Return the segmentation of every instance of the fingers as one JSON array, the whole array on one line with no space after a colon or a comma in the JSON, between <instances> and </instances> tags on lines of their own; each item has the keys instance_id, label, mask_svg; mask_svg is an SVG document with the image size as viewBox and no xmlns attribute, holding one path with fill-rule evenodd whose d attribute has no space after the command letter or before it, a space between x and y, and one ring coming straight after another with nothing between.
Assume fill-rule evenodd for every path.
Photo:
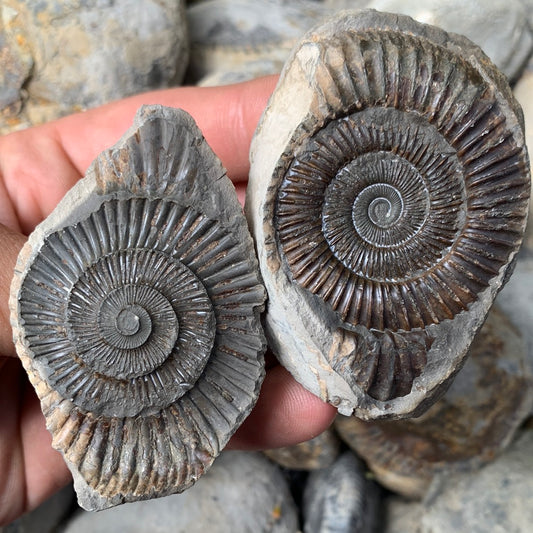
<instances>
[{"instance_id":1,"label":"fingers","mask_svg":"<svg viewBox=\"0 0 533 533\"><path fill-rule=\"evenodd\" d=\"M135 114L139 107L145 104L159 104L184 109L194 117L207 140L226 168L229 176L234 182L247 181L249 167L248 154L251 139L263 110L278 78L273 76L231 86L207 88L185 87L141 94L81 113L75 114L47 124L0 137L0 175L4 175L0 187L0 222L29 235L35 225L48 215L62 197L85 173L90 164L99 153L113 145L131 125Z\"/></svg>"},{"instance_id":2,"label":"fingers","mask_svg":"<svg viewBox=\"0 0 533 533\"><path fill-rule=\"evenodd\" d=\"M276 366L268 372L261 390L259 399L253 411L233 437L228 445L228 449L265 449L286 446L302 442L316 436L326 429L332 422L337 412L334 407L324 402L306 390L291 377L287 370L280 366Z\"/></svg>"},{"instance_id":3,"label":"fingers","mask_svg":"<svg viewBox=\"0 0 533 533\"><path fill-rule=\"evenodd\" d=\"M21 393L20 370L18 361L10 360L4 361L0 358L3 363L0 378L0 433L0 531L3 530L1 526L13 520L16 516L24 511L24 465L22 449L18 428L18 419L20 415L20 407L19 400Z\"/></svg>"},{"instance_id":4,"label":"fingers","mask_svg":"<svg viewBox=\"0 0 533 533\"><path fill-rule=\"evenodd\" d=\"M60 454L51 447L51 435L46 429L43 415L40 409L39 401L24 374L19 361L5 360L0 378L0 455L0 529L21 514L34 508L69 481L71 477L67 467Z\"/></svg>"},{"instance_id":5,"label":"fingers","mask_svg":"<svg viewBox=\"0 0 533 533\"><path fill-rule=\"evenodd\" d=\"M5 356L15 356L12 333L9 317L9 310L8 306L9 298L10 285L18 255L26 240L23 235L8 228L0 223L0 244L1 248L0 259L0 355Z\"/></svg>"},{"instance_id":6,"label":"fingers","mask_svg":"<svg viewBox=\"0 0 533 533\"><path fill-rule=\"evenodd\" d=\"M31 385L26 381L25 395L23 399L20 432L23 448L23 457L25 466L26 510L33 509L69 482L72 478L67 466L61 454L52 447L52 436L46 428L45 419L40 407L40 403Z\"/></svg>"},{"instance_id":7,"label":"fingers","mask_svg":"<svg viewBox=\"0 0 533 533\"><path fill-rule=\"evenodd\" d=\"M56 133L69 158L82 175L93 159L103 150L114 144L131 125L136 111L143 104L158 104L183 109L192 115L206 139L226 168L230 177L235 181L247 180L248 171L248 153L251 139L264 108L277 80L275 75L247 82L228 86L207 88L185 87L147 93L128 98L84 113L70 116L53 123Z\"/></svg>"},{"instance_id":8,"label":"fingers","mask_svg":"<svg viewBox=\"0 0 533 533\"><path fill-rule=\"evenodd\" d=\"M27 235L50 213L65 194L82 176L70 160L59 140L55 137L52 126L48 124L0 137L0 174L2 178L0 192L6 191L0 198L0 222Z\"/></svg>"}]
</instances>

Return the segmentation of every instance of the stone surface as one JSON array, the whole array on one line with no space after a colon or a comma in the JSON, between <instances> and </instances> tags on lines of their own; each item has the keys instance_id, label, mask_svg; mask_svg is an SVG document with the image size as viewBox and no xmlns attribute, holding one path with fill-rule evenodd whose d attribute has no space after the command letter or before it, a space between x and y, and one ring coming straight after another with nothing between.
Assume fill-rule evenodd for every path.
<instances>
[{"instance_id":1,"label":"stone surface","mask_svg":"<svg viewBox=\"0 0 533 533\"><path fill-rule=\"evenodd\" d=\"M308 441L293 446L274 449L264 451L265 455L271 460L286 468L294 470L313 470L328 467L335 461L340 451L340 440L332 430L328 429L316 437Z\"/></svg>"},{"instance_id":2,"label":"stone surface","mask_svg":"<svg viewBox=\"0 0 533 533\"><path fill-rule=\"evenodd\" d=\"M248 228L232 183L191 117L183 111L159 106L141 107L134 124L116 145L98 156L83 179L72 188L48 218L34 230L19 256L10 294L11 318L17 351L39 396L55 448L61 451L73 475L80 505L91 511L127 502L171 494L187 489L205 472L255 404L264 374L265 341L259 319L265 297Z\"/></svg>"},{"instance_id":3,"label":"stone surface","mask_svg":"<svg viewBox=\"0 0 533 533\"><path fill-rule=\"evenodd\" d=\"M191 42L191 58L187 77L190 82L205 86L233 83L265 75L279 73L293 45L306 31L324 18L328 12L320 3L307 0L298 0L287 2L280 0L208 0L190 6L187 11Z\"/></svg>"},{"instance_id":4,"label":"stone surface","mask_svg":"<svg viewBox=\"0 0 533 533\"><path fill-rule=\"evenodd\" d=\"M366 479L364 464L348 450L342 454L331 466L312 472L308 479L304 494L303 514L304 518L304 533L332 532L339 533L373 533L376 529L380 503L379 489L373 482Z\"/></svg>"},{"instance_id":5,"label":"stone surface","mask_svg":"<svg viewBox=\"0 0 533 533\"><path fill-rule=\"evenodd\" d=\"M260 58L249 61L244 60L234 65L226 65L227 70L216 70L205 75L196 82L196 86L207 87L211 87L227 85L243 82L263 76L278 74L283 67L283 61L274 59L264 58ZM218 62L218 66L223 66L225 62Z\"/></svg>"},{"instance_id":6,"label":"stone surface","mask_svg":"<svg viewBox=\"0 0 533 533\"><path fill-rule=\"evenodd\" d=\"M385 524L383 529L383 533L422 533L421 522L424 508L422 503L406 500L400 497L392 495L383 500L383 505L385 517Z\"/></svg>"},{"instance_id":7,"label":"stone surface","mask_svg":"<svg viewBox=\"0 0 533 533\"><path fill-rule=\"evenodd\" d=\"M520 533L530 531L533 520L533 430L528 430L520 433L518 438L502 456L475 473L458 474L439 487L435 487L431 496L425 503L412 506L398 501L393 502L392 512L388 512L388 523L385 533L455 533L459 532L480 533ZM401 524L411 527L418 523L418 529L405 529Z\"/></svg>"},{"instance_id":8,"label":"stone surface","mask_svg":"<svg viewBox=\"0 0 533 533\"><path fill-rule=\"evenodd\" d=\"M529 369L533 368L533 333L532 329L533 319L533 248L528 247L521 250L512 276L509 282L497 298L497 302L510 318L524 337L526 345L526 364ZM528 228L527 239L531 244L532 236L533 219L530 218Z\"/></svg>"},{"instance_id":9,"label":"stone surface","mask_svg":"<svg viewBox=\"0 0 533 533\"><path fill-rule=\"evenodd\" d=\"M470 347L470 356L445 395L420 418L400 421L376 421L366 422L353 418L339 417L334 425L344 441L362 457L381 484L405 497L422 499L436 476L449 475L455 471L471 471L492 460L508 445L516 430L528 415L533 405L533 367L528 369L524 344L517 331L497 307L493 307L485 324Z\"/></svg>"},{"instance_id":10,"label":"stone surface","mask_svg":"<svg viewBox=\"0 0 533 533\"><path fill-rule=\"evenodd\" d=\"M185 493L154 500L129 504L95 514L81 512L69 522L63 533L103 533L121 531L132 533L208 533L226 533L230 532L251 533L266 531L274 533L294 533L298 530L297 513L285 480L278 468L258 453L234 452L223 452L210 471L193 487Z\"/></svg>"},{"instance_id":11,"label":"stone surface","mask_svg":"<svg viewBox=\"0 0 533 533\"><path fill-rule=\"evenodd\" d=\"M8 71L15 74L0 76L0 94L5 93L7 87L19 103L6 105L5 98L0 99L3 111L0 115L0 132L6 133L11 130L47 121L72 112L88 108L146 90L166 87L177 83L182 79L188 60L188 43L184 0L102 0L97 2L45 0L39 2L23 0L4 0L0 8L0 50L9 50L12 58L21 48L24 54L17 61L7 58ZM6 63L4 53L0 52L3 71ZM19 89L24 82L24 95ZM21 110L20 100L25 103Z\"/></svg>"},{"instance_id":12,"label":"stone surface","mask_svg":"<svg viewBox=\"0 0 533 533\"><path fill-rule=\"evenodd\" d=\"M364 10L355 14L342 14L306 35L293 51L252 140L250 177L245 209L255 238L262 274L269 296L265 323L270 346L297 380L318 396L338 407L341 413L367 419L418 416L442 394L464 362L470 344L509 273L508 267L517 253L525 227L530 183L529 168L520 111L503 76L469 40L403 17Z\"/></svg>"},{"instance_id":13,"label":"stone surface","mask_svg":"<svg viewBox=\"0 0 533 533\"><path fill-rule=\"evenodd\" d=\"M0 6L0 105L0 128L3 123L8 128L13 121L16 126L17 119L27 95L24 86L30 75L33 65L33 60L27 44L22 40L13 38L8 31L12 18L16 16L16 12L5 6Z\"/></svg>"},{"instance_id":14,"label":"stone surface","mask_svg":"<svg viewBox=\"0 0 533 533\"><path fill-rule=\"evenodd\" d=\"M526 15L527 15L530 27L531 28L533 29L533 0L521 0L521 2L525 9Z\"/></svg>"},{"instance_id":15,"label":"stone surface","mask_svg":"<svg viewBox=\"0 0 533 533\"><path fill-rule=\"evenodd\" d=\"M461 0L427 0L422 3L415 0L371 0L367 7L383 11L408 15L421 22L438 26L447 31L464 35L480 46L502 72L511 80L517 80L533 48L533 32L528 23L528 7L520 0L465 1Z\"/></svg>"}]
</instances>

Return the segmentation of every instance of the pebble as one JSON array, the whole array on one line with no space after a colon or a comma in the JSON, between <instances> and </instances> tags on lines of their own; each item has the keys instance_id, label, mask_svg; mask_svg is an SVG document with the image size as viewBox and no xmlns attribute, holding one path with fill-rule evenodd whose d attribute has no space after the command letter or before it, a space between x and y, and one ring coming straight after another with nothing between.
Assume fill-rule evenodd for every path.
<instances>
[{"instance_id":1,"label":"pebble","mask_svg":"<svg viewBox=\"0 0 533 533\"><path fill-rule=\"evenodd\" d=\"M278 468L259 453L228 451L222 453L211 468L194 486L183 493L162 498L127 504L96 513L79 511L67 525L63 533L113 533L121 530L130 533L226 533L230 532L253 533L262 531L276 533L295 533L298 529L297 512L284 477Z\"/></svg>"},{"instance_id":2,"label":"pebble","mask_svg":"<svg viewBox=\"0 0 533 533\"><path fill-rule=\"evenodd\" d=\"M285 468L296 470L314 470L330 466L336 459L340 451L340 440L333 430L328 429L313 439L291 446L263 451L265 455L271 460Z\"/></svg>"},{"instance_id":3,"label":"pebble","mask_svg":"<svg viewBox=\"0 0 533 533\"><path fill-rule=\"evenodd\" d=\"M25 106L9 104L7 112L0 113L0 134L48 121L68 113L85 109L146 90L166 87L182 80L188 57L188 44L185 13L185 0L101 0L97 2L48 0L33 2L22 0L3 0L0 9L0 50L8 49L11 57L12 72L9 76L13 98ZM25 84L22 96L21 83ZM6 90L2 86L0 95ZM22 55L15 55L22 49Z\"/></svg>"},{"instance_id":4,"label":"pebble","mask_svg":"<svg viewBox=\"0 0 533 533\"><path fill-rule=\"evenodd\" d=\"M533 34L528 22L528 9L522 0L492 0L486 1L442 0L426 0L422 2L415 0L373 0L368 3L369 8L408 15L421 22L438 26L448 31L464 35L481 47L503 73L511 80L516 80L524 66L533 48Z\"/></svg>"},{"instance_id":5,"label":"pebble","mask_svg":"<svg viewBox=\"0 0 533 533\"><path fill-rule=\"evenodd\" d=\"M187 77L189 82L204 86L233 83L265 75L279 73L293 45L307 30L322 20L330 11L319 3L309 0L294 0L289 3L282 0L208 0L190 6L187 11L191 43L191 56Z\"/></svg>"},{"instance_id":6,"label":"pebble","mask_svg":"<svg viewBox=\"0 0 533 533\"><path fill-rule=\"evenodd\" d=\"M445 481L442 485L434 487L425 502L413 505L394 498L387 505L387 525L384 529L385 533L456 533L460 532L477 533L522 533L529 532L533 523L533 436L533 430L529 429L520 433L517 439L504 455L475 473L459 474Z\"/></svg>"},{"instance_id":7,"label":"pebble","mask_svg":"<svg viewBox=\"0 0 533 533\"><path fill-rule=\"evenodd\" d=\"M377 485L365 478L365 469L361 461L352 452L348 451L342 454L332 466L312 472L309 477L304 493L303 513L304 517L304 533L369 533L375 530L377 522L380 497Z\"/></svg>"}]
</instances>

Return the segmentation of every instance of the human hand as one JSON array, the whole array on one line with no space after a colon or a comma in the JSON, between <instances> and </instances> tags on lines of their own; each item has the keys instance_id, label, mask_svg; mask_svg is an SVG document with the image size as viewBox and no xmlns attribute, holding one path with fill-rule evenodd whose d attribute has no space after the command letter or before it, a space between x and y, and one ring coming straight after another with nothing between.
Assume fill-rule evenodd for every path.
<instances>
[{"instance_id":1,"label":"human hand","mask_svg":"<svg viewBox=\"0 0 533 533\"><path fill-rule=\"evenodd\" d=\"M143 94L37 127L0 137L0 317L0 525L8 523L21 514L34 508L71 479L69 472L59 453L52 449L51 440L36 396L15 353L9 321L8 300L9 288L17 255L28 234L48 215L63 196L84 174L92 160L103 150L114 144L132 123L135 112L143 104L158 104L183 108L195 118L207 141L220 158L237 189L239 200L243 201L249 166L248 154L251 137L276 81L275 76L233 86L214 88L180 88ZM336 413L335 409L302 388L281 366L270 360L267 364L267 374L255 409L231 440L228 446L235 449L271 448L293 444L314 437L327 427Z\"/></svg>"}]
</instances>

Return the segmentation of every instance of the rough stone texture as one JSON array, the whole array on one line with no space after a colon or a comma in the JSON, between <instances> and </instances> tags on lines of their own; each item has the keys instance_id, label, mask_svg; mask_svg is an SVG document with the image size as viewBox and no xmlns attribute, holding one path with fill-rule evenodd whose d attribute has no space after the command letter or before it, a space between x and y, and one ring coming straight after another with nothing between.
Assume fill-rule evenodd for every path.
<instances>
[{"instance_id":1,"label":"rough stone texture","mask_svg":"<svg viewBox=\"0 0 533 533\"><path fill-rule=\"evenodd\" d=\"M533 239L533 219L530 217L527 234L528 247L521 250L513 274L509 282L497 298L497 302L510 318L524 337L526 345L526 364L529 369L533 368L533 333L532 329L533 319L533 248L530 247Z\"/></svg>"},{"instance_id":2,"label":"rough stone texture","mask_svg":"<svg viewBox=\"0 0 533 533\"><path fill-rule=\"evenodd\" d=\"M288 61L252 140L250 177L245 208L256 240L261 269L269 297L265 324L270 346L297 380L316 395L338 407L341 413L367 419L421 415L445 390L462 365L473 336L482 325L493 300L507 278L525 228L530 183L521 112L504 77L474 44L464 38L414 21L408 17L366 11L337 16L302 39Z\"/></svg>"},{"instance_id":3,"label":"rough stone texture","mask_svg":"<svg viewBox=\"0 0 533 533\"><path fill-rule=\"evenodd\" d=\"M133 533L168 533L226 533L230 532L249 533L265 532L278 533L294 533L298 530L297 513L285 479L278 468L258 453L223 452L210 471L193 487L185 493L146 502L138 502L92 514L81 512L68 523L64 533L84 533L126 531Z\"/></svg>"},{"instance_id":4,"label":"rough stone texture","mask_svg":"<svg viewBox=\"0 0 533 533\"><path fill-rule=\"evenodd\" d=\"M33 65L33 60L27 44L21 39L14 39L9 33L10 17L14 16L15 12L10 10L8 6L0 6L0 129L2 133L2 123L7 130L11 125L15 126L24 101L27 95L23 87L30 75Z\"/></svg>"},{"instance_id":5,"label":"rough stone texture","mask_svg":"<svg viewBox=\"0 0 533 533\"><path fill-rule=\"evenodd\" d=\"M308 441L292 446L268 450L264 451L265 455L271 460L286 468L294 470L313 470L328 467L335 461L340 451L340 440L332 430L328 429L316 437Z\"/></svg>"},{"instance_id":6,"label":"rough stone texture","mask_svg":"<svg viewBox=\"0 0 533 533\"><path fill-rule=\"evenodd\" d=\"M294 44L306 31L324 18L328 12L320 3L307 0L299 0L288 2L280 0L208 0L189 7L187 11L191 43L191 58L187 77L190 82L205 86L234 83L265 75L279 73Z\"/></svg>"},{"instance_id":7,"label":"rough stone texture","mask_svg":"<svg viewBox=\"0 0 533 533\"><path fill-rule=\"evenodd\" d=\"M0 100L3 110L0 116L0 132L6 133L11 130L47 121L72 112L88 108L146 90L160 88L179 83L183 76L188 60L188 42L184 0L102 0L97 2L46 0L42 1L4 0L0 8L0 51L3 70L7 58L9 77L0 75L0 94L9 90L16 105ZM5 57L5 49L13 57L18 57L17 61ZM24 108L20 110L20 101L25 101ZM17 55L22 48L22 57ZM19 89L24 82L24 91Z\"/></svg>"},{"instance_id":8,"label":"rough stone texture","mask_svg":"<svg viewBox=\"0 0 533 533\"><path fill-rule=\"evenodd\" d=\"M485 324L476 337L470 349L470 356L445 395L420 418L400 421L379 421L365 422L355 418L339 417L336 421L336 428L343 439L367 464L384 486L406 497L422 499L436 475L449 475L455 471L470 471L491 460L507 446L516 430L528 415L533 405L533 368L527 368L524 345L516 329L497 307L493 307Z\"/></svg>"},{"instance_id":9,"label":"rough stone texture","mask_svg":"<svg viewBox=\"0 0 533 533\"><path fill-rule=\"evenodd\" d=\"M521 2L525 9L526 14L528 18L529 24L531 29L533 29L533 0L521 0Z\"/></svg>"},{"instance_id":10,"label":"rough stone texture","mask_svg":"<svg viewBox=\"0 0 533 533\"><path fill-rule=\"evenodd\" d=\"M360 460L349 451L343 453L332 466L311 472L304 493L303 513L304 519L304 533L354 533L372 533L376 530L380 500L379 489L373 482L366 479L364 466Z\"/></svg>"},{"instance_id":11,"label":"rough stone texture","mask_svg":"<svg viewBox=\"0 0 533 533\"><path fill-rule=\"evenodd\" d=\"M371 0L367 7L383 11L408 15L421 22L441 27L445 30L464 35L480 46L502 72L511 80L516 80L525 64L533 48L533 32L528 23L528 9L521 0L466 1L462 0L427 0L422 3L415 0Z\"/></svg>"},{"instance_id":12,"label":"rough stone texture","mask_svg":"<svg viewBox=\"0 0 533 533\"><path fill-rule=\"evenodd\" d=\"M409 506L397 502L393 504L395 508L388 516L388 525L385 529L385 533L455 533L459 532L480 533L520 533L530 531L533 518L533 430L520 432L519 437L507 451L499 458L475 473L458 474L439 487L435 487L427 501L420 505ZM419 523L418 529L406 529L397 525L397 517L404 524Z\"/></svg>"},{"instance_id":13,"label":"rough stone texture","mask_svg":"<svg viewBox=\"0 0 533 533\"><path fill-rule=\"evenodd\" d=\"M12 284L10 302L15 345L38 396L56 449L61 451L73 475L80 504L90 510L182 491L192 485L206 470L253 407L263 378L265 341L259 319L265 299L250 235L232 183L191 117L183 111L151 105L140 110L132 127L114 147L102 153L46 220L35 229L20 254Z\"/></svg>"},{"instance_id":14,"label":"rough stone texture","mask_svg":"<svg viewBox=\"0 0 533 533\"><path fill-rule=\"evenodd\" d=\"M392 495L383 500L383 505L385 517L384 523L383 533L422 533L421 525L421 521L424 510L423 503L406 500L400 497Z\"/></svg>"},{"instance_id":15,"label":"rough stone texture","mask_svg":"<svg viewBox=\"0 0 533 533\"><path fill-rule=\"evenodd\" d=\"M69 514L73 507L75 500L75 494L72 485L68 485L52 496L31 512L27 513L8 525L0 529L0 533L55 533L62 522Z\"/></svg>"}]
</instances>

